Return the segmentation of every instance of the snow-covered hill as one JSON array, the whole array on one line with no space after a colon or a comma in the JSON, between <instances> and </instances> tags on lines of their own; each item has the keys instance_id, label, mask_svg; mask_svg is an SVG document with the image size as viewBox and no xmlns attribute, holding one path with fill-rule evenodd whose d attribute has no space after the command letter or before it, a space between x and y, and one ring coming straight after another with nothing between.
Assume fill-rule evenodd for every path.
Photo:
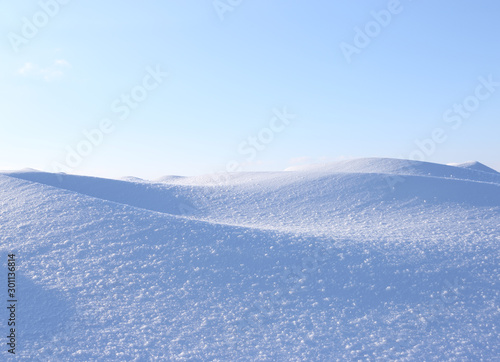
<instances>
[{"instance_id":1,"label":"snow-covered hill","mask_svg":"<svg viewBox=\"0 0 500 362\"><path fill-rule=\"evenodd\" d=\"M486 172L496 174L499 172L479 162L475 161L469 161L469 162L458 164L451 164L449 165L465 168L472 169L478 171Z\"/></svg>"},{"instance_id":2,"label":"snow-covered hill","mask_svg":"<svg viewBox=\"0 0 500 362\"><path fill-rule=\"evenodd\" d=\"M5 273L8 253L16 253L18 260L18 347L16 356L25 359L60 360L148 360L153 358L199 360L412 360L491 360L500 357L498 279L500 228L500 174L480 164L453 166L393 159L359 159L327 165L304 167L282 172L209 175L197 177L165 177L154 182L131 178L116 180L28 171L0 173L0 240Z\"/></svg>"}]
</instances>

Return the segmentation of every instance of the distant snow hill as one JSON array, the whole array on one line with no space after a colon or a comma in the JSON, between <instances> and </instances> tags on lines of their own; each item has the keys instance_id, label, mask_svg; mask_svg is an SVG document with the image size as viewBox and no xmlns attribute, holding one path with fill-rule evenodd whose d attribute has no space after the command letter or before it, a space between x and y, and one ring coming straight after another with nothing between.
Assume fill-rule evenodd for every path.
<instances>
[{"instance_id":1,"label":"distant snow hill","mask_svg":"<svg viewBox=\"0 0 500 362\"><path fill-rule=\"evenodd\" d=\"M494 360L500 358L499 309L500 173L479 163L444 165L414 161L373 158L294 168L282 172L219 174L191 177L168 176L152 182L130 177L118 180L30 171L0 173L0 235L4 276L7 272L7 254L17 254L17 358L41 360L245 360L316 361L353 360ZM8 310L4 308L3 333L7 333ZM7 357L6 337L2 354Z\"/></svg>"}]
</instances>

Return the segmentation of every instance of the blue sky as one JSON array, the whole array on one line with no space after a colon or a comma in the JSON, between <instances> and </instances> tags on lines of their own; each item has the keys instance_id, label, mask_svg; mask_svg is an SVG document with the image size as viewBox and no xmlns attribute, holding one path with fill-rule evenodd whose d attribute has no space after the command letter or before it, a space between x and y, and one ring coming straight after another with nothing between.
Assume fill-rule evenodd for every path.
<instances>
[{"instance_id":1,"label":"blue sky","mask_svg":"<svg viewBox=\"0 0 500 362\"><path fill-rule=\"evenodd\" d=\"M0 1L0 114L0 169L30 168L109 177L132 175L149 179L169 174L192 175L229 170L281 170L296 164L331 161L353 157L401 157L443 163L477 160L500 170L500 92L499 3L491 0L481 2L416 0L355 2L339 1L253 0L108 2L89 1L27 1L19 2ZM112 130L90 141L83 133L98 129L103 119L109 120ZM157 82L148 74L157 69L169 75ZM289 114L288 125L276 118L277 113Z\"/></svg>"}]
</instances>

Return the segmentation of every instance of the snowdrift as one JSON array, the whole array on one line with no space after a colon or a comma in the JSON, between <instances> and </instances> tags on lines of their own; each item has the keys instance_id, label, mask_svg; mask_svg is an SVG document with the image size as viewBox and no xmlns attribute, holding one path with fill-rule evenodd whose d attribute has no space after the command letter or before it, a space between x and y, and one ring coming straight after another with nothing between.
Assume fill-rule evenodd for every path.
<instances>
[{"instance_id":1,"label":"snowdrift","mask_svg":"<svg viewBox=\"0 0 500 362\"><path fill-rule=\"evenodd\" d=\"M72 360L147 360L152 358L202 360L281 360L426 359L491 360L499 357L498 258L500 235L500 175L480 167L449 166L404 160L362 159L283 172L163 178L155 182L134 179L114 180L31 171L0 173L0 235L3 265L9 253L16 253L19 260L18 277L19 297L17 358L25 359Z\"/></svg>"}]
</instances>

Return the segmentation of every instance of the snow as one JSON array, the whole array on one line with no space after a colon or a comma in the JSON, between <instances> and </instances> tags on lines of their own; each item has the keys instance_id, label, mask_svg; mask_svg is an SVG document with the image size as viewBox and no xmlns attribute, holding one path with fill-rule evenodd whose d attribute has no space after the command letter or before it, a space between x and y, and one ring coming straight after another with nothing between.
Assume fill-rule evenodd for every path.
<instances>
[{"instance_id":1,"label":"snow","mask_svg":"<svg viewBox=\"0 0 500 362\"><path fill-rule=\"evenodd\" d=\"M460 164L451 164L449 165L460 167L471 169L479 171L491 173L495 174L499 174L497 171L479 162L475 161L471 161Z\"/></svg>"},{"instance_id":2,"label":"snow","mask_svg":"<svg viewBox=\"0 0 500 362\"><path fill-rule=\"evenodd\" d=\"M170 176L152 182L131 177L115 180L25 170L0 174L0 237L4 272L8 252L18 255L19 312L18 359L65 360L259 360L492 360L500 356L498 291L500 224L500 174L479 167L453 166L403 160L371 158L298 168L281 172L224 174L189 177Z\"/></svg>"}]
</instances>

